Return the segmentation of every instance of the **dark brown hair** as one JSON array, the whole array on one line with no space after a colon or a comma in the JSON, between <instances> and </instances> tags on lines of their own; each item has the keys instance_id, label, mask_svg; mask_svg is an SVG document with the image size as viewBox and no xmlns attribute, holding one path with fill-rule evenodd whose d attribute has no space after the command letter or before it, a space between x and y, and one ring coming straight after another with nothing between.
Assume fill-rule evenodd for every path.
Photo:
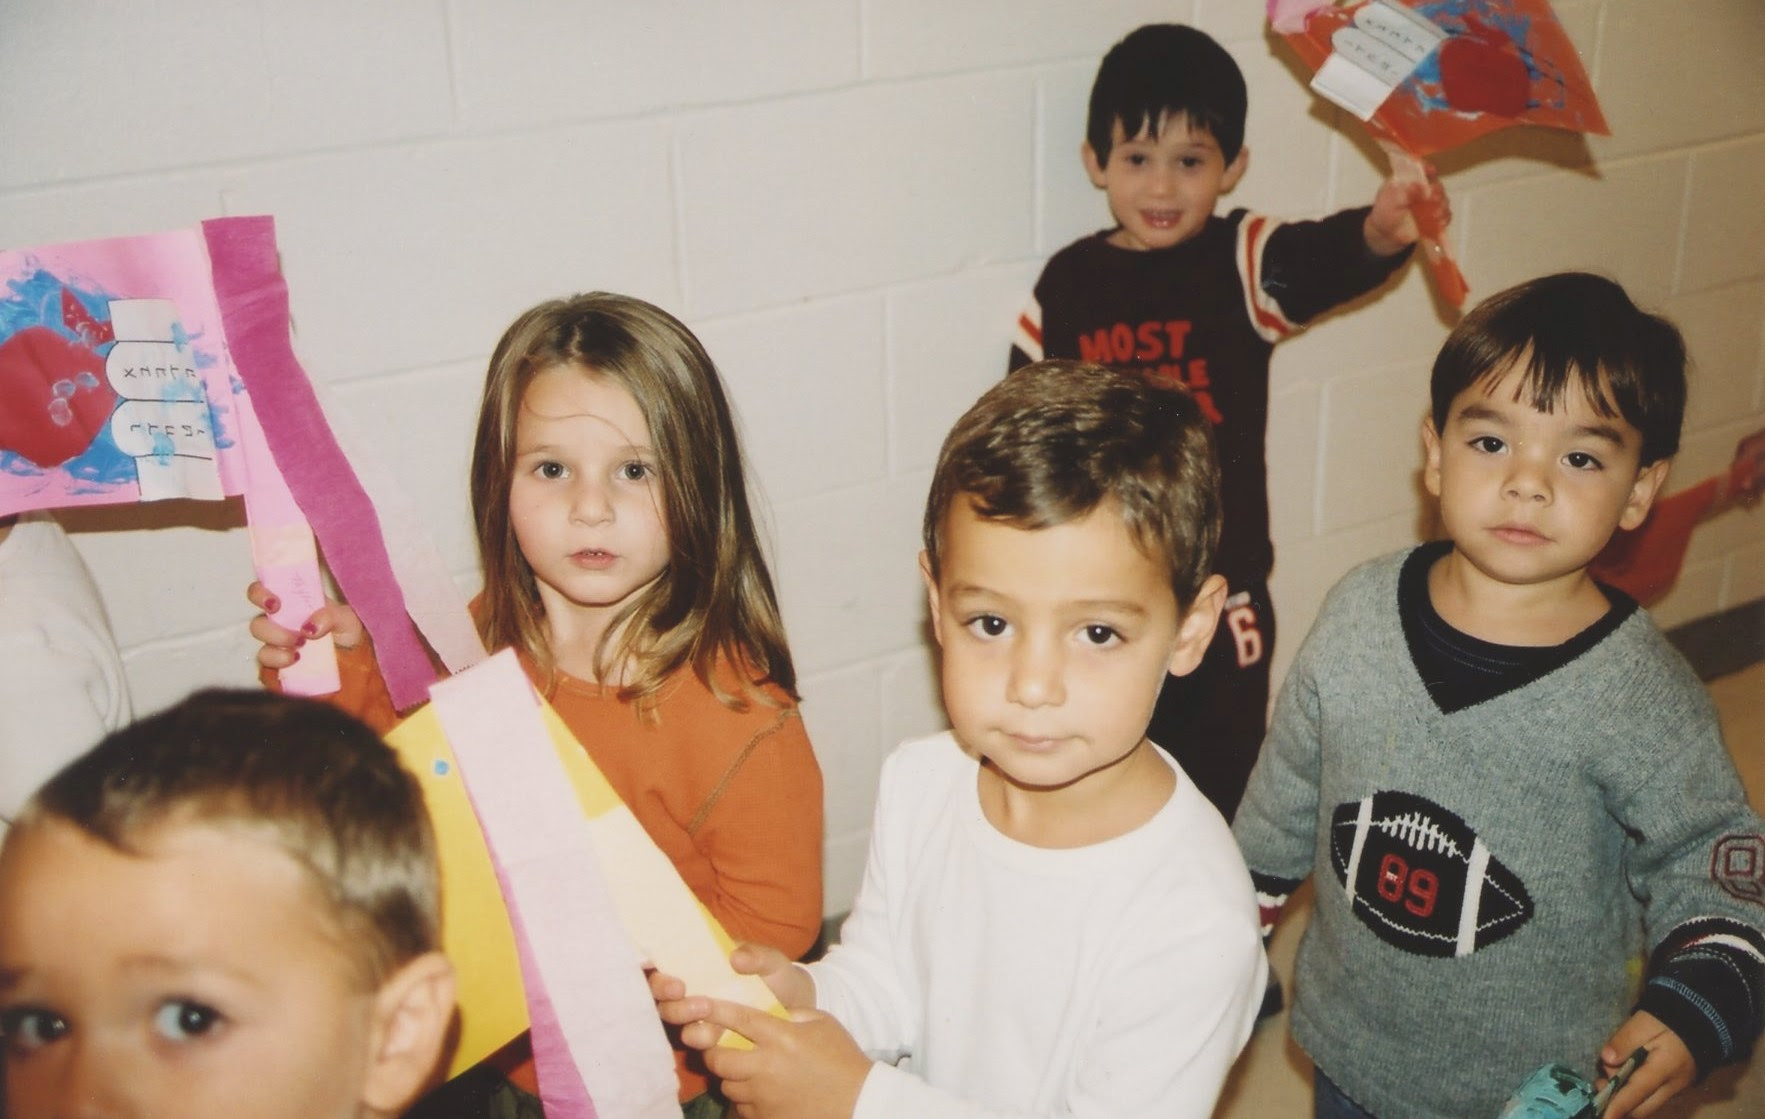
<instances>
[{"instance_id":1,"label":"dark brown hair","mask_svg":"<svg viewBox=\"0 0 1765 1119\"><path fill-rule=\"evenodd\" d=\"M1551 412L1572 387L1584 393L1595 411L1606 418L1620 416L1642 434L1641 464L1645 466L1677 453L1686 397L1686 350L1680 332L1670 321L1639 309L1615 281L1589 273L1567 272L1536 278L1492 295L1468 313L1450 333L1433 365L1431 380L1432 415L1436 432L1444 430L1453 399L1471 386L1496 380L1522 361L1523 375L1517 388L1537 411Z\"/></svg>"},{"instance_id":2,"label":"dark brown hair","mask_svg":"<svg viewBox=\"0 0 1765 1119\"><path fill-rule=\"evenodd\" d=\"M1182 113L1189 128L1212 135L1229 165L1242 150L1247 110L1247 87L1236 61L1218 42L1195 28L1178 24L1149 24L1136 29L1112 47L1103 58L1090 93L1086 137L1100 164L1106 164L1112 145L1112 125L1119 120L1129 140L1145 131L1155 140L1168 119Z\"/></svg>"}]
</instances>

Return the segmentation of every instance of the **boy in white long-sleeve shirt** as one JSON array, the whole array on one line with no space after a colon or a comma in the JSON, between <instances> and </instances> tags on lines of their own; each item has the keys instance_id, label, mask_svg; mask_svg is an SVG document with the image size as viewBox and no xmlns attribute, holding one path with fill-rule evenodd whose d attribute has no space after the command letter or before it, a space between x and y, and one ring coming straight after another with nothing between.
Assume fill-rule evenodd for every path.
<instances>
[{"instance_id":1,"label":"boy in white long-sleeve shirt","mask_svg":"<svg viewBox=\"0 0 1765 1119\"><path fill-rule=\"evenodd\" d=\"M662 1013L692 1045L710 1046L726 1027L753 1040L754 1049L710 1048L705 1057L739 1116L1207 1116L1253 1024L1266 976L1247 873L1219 813L1144 732L1165 674L1191 671L1208 647L1225 592L1211 568L1219 521L1217 470L1207 421L1188 392L1074 362L1041 362L1017 371L979 400L946 439L927 504L922 561L951 731L902 745L884 766L864 884L838 944L823 961L801 968L773 950L744 945L733 958L737 969L761 974L793 1015L790 1021L683 992L669 976L653 980Z\"/></svg>"}]
</instances>

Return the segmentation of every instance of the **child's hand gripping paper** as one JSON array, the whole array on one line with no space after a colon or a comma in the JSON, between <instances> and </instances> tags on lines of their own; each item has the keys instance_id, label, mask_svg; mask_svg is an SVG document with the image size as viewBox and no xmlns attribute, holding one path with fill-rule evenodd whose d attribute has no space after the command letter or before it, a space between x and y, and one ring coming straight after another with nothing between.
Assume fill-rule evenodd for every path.
<instances>
[{"instance_id":1,"label":"child's hand gripping paper","mask_svg":"<svg viewBox=\"0 0 1765 1119\"><path fill-rule=\"evenodd\" d=\"M1450 204L1433 168L1395 143L1382 140L1381 145L1390 159L1391 172L1377 193L1366 223L1366 238L1372 251L1386 256L1410 244L1417 244L1425 264L1431 270L1442 298L1455 307L1463 304L1469 289L1444 236L1451 217Z\"/></svg>"},{"instance_id":2,"label":"child's hand gripping paper","mask_svg":"<svg viewBox=\"0 0 1765 1119\"><path fill-rule=\"evenodd\" d=\"M255 658L261 667L282 672L300 662L302 653L317 641L331 641L340 649L354 648L366 639L366 631L355 611L347 605L322 599L317 607L304 614L298 605L283 601L262 582L254 581L247 588L247 599L262 612L252 619L248 628L251 636L261 644Z\"/></svg>"},{"instance_id":3,"label":"child's hand gripping paper","mask_svg":"<svg viewBox=\"0 0 1765 1119\"><path fill-rule=\"evenodd\" d=\"M705 1051L705 1066L722 1081L721 1090L740 1119L842 1119L852 1114L872 1063L845 1029L827 1013L807 1008L766 1012L741 1003L683 994L685 988L673 977L653 973L650 984L663 1020L678 1026L684 1043ZM776 952L772 953L808 985L808 978Z\"/></svg>"},{"instance_id":4,"label":"child's hand gripping paper","mask_svg":"<svg viewBox=\"0 0 1765 1119\"><path fill-rule=\"evenodd\" d=\"M842 1026L829 1016L814 1009L814 985L807 972L775 948L746 943L731 953L730 966L739 974L759 977L781 1005L768 1014L743 1004L698 994L676 977L652 971L649 985L663 1021L679 1028L682 1042L705 1053L706 1068L722 1079L722 1091L741 1119L826 1119L851 1115L872 1063Z\"/></svg>"},{"instance_id":5,"label":"child's hand gripping paper","mask_svg":"<svg viewBox=\"0 0 1765 1119\"><path fill-rule=\"evenodd\" d=\"M730 969L739 977L754 977L763 982L768 994L762 1001L751 997L751 990L736 992L738 1001L786 1020L790 1010L814 1009L814 985L807 973L774 947L748 943L737 947L729 956ZM665 1023L679 1028L683 1044L703 1051L719 1045L745 1048L751 1045L748 1038L707 1022L714 1001L713 994L700 990L678 976L654 969L649 975L650 990L657 1003L658 1014Z\"/></svg>"}]
</instances>

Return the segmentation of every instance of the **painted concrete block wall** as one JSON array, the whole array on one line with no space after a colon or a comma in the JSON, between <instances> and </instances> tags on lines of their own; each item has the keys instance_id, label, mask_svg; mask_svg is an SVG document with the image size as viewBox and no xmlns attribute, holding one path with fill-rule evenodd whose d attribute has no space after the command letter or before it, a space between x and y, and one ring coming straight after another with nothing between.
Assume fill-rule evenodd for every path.
<instances>
[{"instance_id":1,"label":"painted concrete block wall","mask_svg":"<svg viewBox=\"0 0 1765 1119\"><path fill-rule=\"evenodd\" d=\"M1107 219L1077 160L1088 83L1106 46L1143 21L1187 18L1228 44L1251 83L1250 172L1228 203L1303 218L1370 199L1383 166L1374 148L1304 88L1291 55L1266 35L1256 0L724 0L390 1L247 5L13 0L0 9L0 243L10 247L169 228L228 213L276 215L301 355L339 426L368 446L423 512L465 590L478 586L464 493L469 434L485 357L504 324L536 299L600 287L652 299L688 320L720 363L737 403L802 681L806 717L827 775L829 911L846 908L859 874L878 762L897 740L942 725L915 564L920 506L939 442L952 419L1002 372L1011 322L1046 255ZM1722 467L1739 435L1765 423L1765 214L1755 185L1765 178L1765 8L1755 0L1563 0L1556 6L1595 77L1614 135L1594 140L1518 130L1439 160L1456 210L1453 238L1477 295L1548 269L1605 270L1685 326L1697 364L1679 485ZM1283 670L1330 583L1358 560L1414 542L1430 523L1416 475L1427 366L1447 327L1414 268L1381 296L1318 324L1277 352L1269 446ZM202 684L253 680L243 589L251 576L237 508L84 511L64 517L102 585L143 712ZM1765 595L1765 516L1733 512L1699 533L1680 584L1656 612L1669 625Z\"/></svg>"}]
</instances>

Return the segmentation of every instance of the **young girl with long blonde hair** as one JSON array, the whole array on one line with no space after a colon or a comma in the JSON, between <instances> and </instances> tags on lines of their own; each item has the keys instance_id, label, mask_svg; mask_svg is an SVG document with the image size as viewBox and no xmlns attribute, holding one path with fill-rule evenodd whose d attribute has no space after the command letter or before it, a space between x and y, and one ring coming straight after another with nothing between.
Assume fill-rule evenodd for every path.
<instances>
[{"instance_id":1,"label":"young girl with long blonde hair","mask_svg":"<svg viewBox=\"0 0 1765 1119\"><path fill-rule=\"evenodd\" d=\"M746 494L742 455L721 378L697 338L673 316L634 297L595 293L539 304L516 319L500 339L489 364L471 467L471 503L485 581L472 613L488 648L514 647L527 672L697 896L736 939L778 944L795 956L811 948L821 921L821 778L797 710L794 668ZM266 671L288 667L305 639L329 633L337 640L345 685L335 701L383 731L397 721L358 618L348 606L328 603L297 633L269 620L277 605L261 585L253 584L249 598L267 612L250 623ZM495 1062L524 1090L534 1089L524 1041ZM707 1079L677 1051L683 1103L706 1092Z\"/></svg>"}]
</instances>

